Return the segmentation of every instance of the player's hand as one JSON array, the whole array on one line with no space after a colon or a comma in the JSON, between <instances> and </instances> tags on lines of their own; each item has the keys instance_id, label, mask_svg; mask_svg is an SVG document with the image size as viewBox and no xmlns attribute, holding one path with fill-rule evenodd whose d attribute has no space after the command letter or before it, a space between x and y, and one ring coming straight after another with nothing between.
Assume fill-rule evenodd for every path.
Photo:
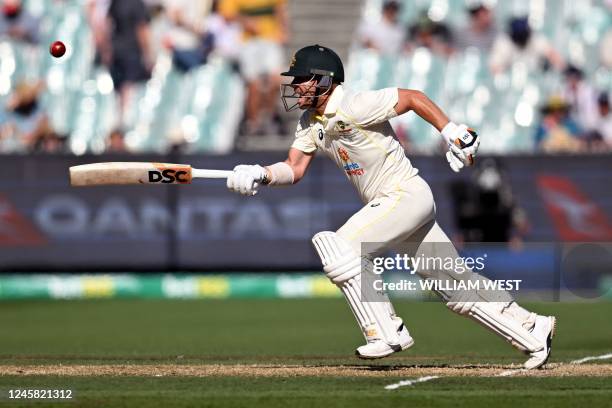
<instances>
[{"instance_id":1,"label":"player's hand","mask_svg":"<svg viewBox=\"0 0 612 408\"><path fill-rule=\"evenodd\" d=\"M465 166L461 159L454 155L452 151L449 148L449 150L446 154L446 158L452 170L457 173L458 172Z\"/></svg>"},{"instance_id":2,"label":"player's hand","mask_svg":"<svg viewBox=\"0 0 612 408\"><path fill-rule=\"evenodd\" d=\"M452 170L458 173L463 167L473 165L475 156L477 152L480 143L480 139L475 131L469 128L465 125L459 125L449 129L445 129L444 135L448 142L449 146L449 150L446 155L447 160Z\"/></svg>"},{"instance_id":3,"label":"player's hand","mask_svg":"<svg viewBox=\"0 0 612 408\"><path fill-rule=\"evenodd\" d=\"M267 173L265 168L259 165L239 165L234 168L232 173L227 179L227 185L228 189L234 192L249 196L252 196L256 194L261 183L265 178Z\"/></svg>"}]
</instances>

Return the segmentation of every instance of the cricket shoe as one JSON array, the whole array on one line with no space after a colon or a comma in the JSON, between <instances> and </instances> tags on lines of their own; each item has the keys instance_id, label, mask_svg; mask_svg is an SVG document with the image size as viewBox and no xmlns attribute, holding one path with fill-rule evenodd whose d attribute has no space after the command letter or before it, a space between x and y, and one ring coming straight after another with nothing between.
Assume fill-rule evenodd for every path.
<instances>
[{"instance_id":1,"label":"cricket shoe","mask_svg":"<svg viewBox=\"0 0 612 408\"><path fill-rule=\"evenodd\" d=\"M399 345L391 345L380 339L375 339L371 340L366 344L357 348L355 352L358 358L365 359L374 359L383 358L397 352L410 348L415 343L404 324L402 323L398 329L399 341Z\"/></svg>"},{"instance_id":2,"label":"cricket shoe","mask_svg":"<svg viewBox=\"0 0 612 408\"><path fill-rule=\"evenodd\" d=\"M525 369L533 369L541 367L546 363L549 358L551 351L552 338L555 334L556 322L556 318L552 316L541 316L537 315L534 326L531 331L532 334L545 345L541 350L530 353L530 357L524 364Z\"/></svg>"}]
</instances>

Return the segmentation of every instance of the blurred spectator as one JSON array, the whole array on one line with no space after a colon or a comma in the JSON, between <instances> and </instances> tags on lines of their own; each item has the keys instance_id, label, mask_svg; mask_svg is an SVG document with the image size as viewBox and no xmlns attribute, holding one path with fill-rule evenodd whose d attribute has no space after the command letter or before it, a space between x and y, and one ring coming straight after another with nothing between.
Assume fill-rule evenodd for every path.
<instances>
[{"instance_id":1,"label":"blurred spectator","mask_svg":"<svg viewBox=\"0 0 612 408\"><path fill-rule=\"evenodd\" d=\"M40 139L52 133L47 116L40 105L39 97L43 87L42 82L22 82L17 85L7 101L6 109L0 121L3 125L0 129L0 150L4 152L21 152L30 151L34 149Z\"/></svg>"},{"instance_id":2,"label":"blurred spectator","mask_svg":"<svg viewBox=\"0 0 612 408\"><path fill-rule=\"evenodd\" d=\"M120 125L125 119L126 105L134 84L148 80L150 76L151 69L153 64L150 45L150 36L147 10L142 0L111 0L108 14L111 24L110 40L111 48L110 71L115 87L119 92L120 100Z\"/></svg>"},{"instance_id":3,"label":"blurred spectator","mask_svg":"<svg viewBox=\"0 0 612 408\"><path fill-rule=\"evenodd\" d=\"M163 5L166 15L171 24L167 29L164 40L165 45L172 50L173 56L173 60L175 67L184 72L206 63L209 54L212 50L213 46L213 36L204 29L204 21L210 10L210 2L207 0L164 0Z\"/></svg>"},{"instance_id":4,"label":"blurred spectator","mask_svg":"<svg viewBox=\"0 0 612 408\"><path fill-rule=\"evenodd\" d=\"M123 132L119 129L113 129L109 135L107 141L106 153L124 153L128 151L125 142L125 136Z\"/></svg>"},{"instance_id":5,"label":"blurred spectator","mask_svg":"<svg viewBox=\"0 0 612 408\"><path fill-rule=\"evenodd\" d=\"M241 45L242 31L242 27L236 17L222 15L219 11L218 4L220 0L216 0L213 5L214 12L206 19L205 26L207 31L212 34L214 41L214 53L224 58L229 61L234 65L238 66L239 62L239 54Z\"/></svg>"},{"instance_id":6,"label":"blurred spectator","mask_svg":"<svg viewBox=\"0 0 612 408\"><path fill-rule=\"evenodd\" d=\"M388 0L384 2L382 9L382 19L379 21L367 21L362 23L358 30L357 36L361 46L375 50L382 54L389 55L396 55L402 50L405 39L405 29L398 21L398 17L400 10L400 4L394 0Z\"/></svg>"},{"instance_id":7,"label":"blurred spectator","mask_svg":"<svg viewBox=\"0 0 612 408\"><path fill-rule=\"evenodd\" d=\"M607 93L605 91L599 95L597 102L598 102L598 113L595 128L593 132L592 138L596 140L601 140L605 145L608 150L612 149L612 115L610 111L610 101Z\"/></svg>"},{"instance_id":8,"label":"blurred spectator","mask_svg":"<svg viewBox=\"0 0 612 408\"><path fill-rule=\"evenodd\" d=\"M583 149L580 137L581 132L578 126L569 116L570 107L564 99L558 96L553 96L548 101L541 109L542 115L541 121L537 128L535 138L537 147L542 151L549 153L577 152Z\"/></svg>"},{"instance_id":9,"label":"blurred spectator","mask_svg":"<svg viewBox=\"0 0 612 408\"><path fill-rule=\"evenodd\" d=\"M600 59L602 64L608 69L612 70L612 27L606 31L606 32L602 37L600 42L599 49Z\"/></svg>"},{"instance_id":10,"label":"blurred spectator","mask_svg":"<svg viewBox=\"0 0 612 408\"><path fill-rule=\"evenodd\" d=\"M240 57L240 70L247 83L246 121L245 130L247 134L268 133L278 133L278 128L275 120L278 120L278 91L280 84L280 73L284 65L284 57L283 46L286 42L288 37L288 18L286 8L286 0L220 0L219 8L221 13L226 19L239 21L244 31Z\"/></svg>"},{"instance_id":11,"label":"blurred spectator","mask_svg":"<svg viewBox=\"0 0 612 408\"><path fill-rule=\"evenodd\" d=\"M214 43L214 36L208 32L204 32L200 42L194 49L173 49L173 61L174 65L179 71L186 72L207 62L209 54L213 51Z\"/></svg>"},{"instance_id":12,"label":"blurred spectator","mask_svg":"<svg viewBox=\"0 0 612 408\"><path fill-rule=\"evenodd\" d=\"M91 29L96 53L95 56L95 60L96 64L101 64L109 66L111 61L111 48L108 40L109 36L109 27L108 14L111 0L87 0L86 5L86 16Z\"/></svg>"},{"instance_id":13,"label":"blurred spectator","mask_svg":"<svg viewBox=\"0 0 612 408\"><path fill-rule=\"evenodd\" d=\"M238 61L242 29L238 22L230 17L227 18L219 14L219 1L215 0L212 3L210 15L205 20L200 28L192 27L193 33L197 35L198 42L194 48L188 49L178 49L172 44L174 65L182 71L187 71L192 68L203 64L207 61L209 54L213 52L229 61L232 65L237 66Z\"/></svg>"},{"instance_id":14,"label":"blurred spectator","mask_svg":"<svg viewBox=\"0 0 612 408\"><path fill-rule=\"evenodd\" d=\"M207 0L161 0L161 4L166 15L172 24L168 27L167 40L171 42L173 47L180 50L187 49L193 49L197 47L200 41L200 34L203 30L203 22L210 11L211 5L211 1Z\"/></svg>"},{"instance_id":15,"label":"blurred spectator","mask_svg":"<svg viewBox=\"0 0 612 408\"><path fill-rule=\"evenodd\" d=\"M508 25L508 32L497 37L494 43L490 57L489 64L490 68L494 74L500 73L511 67L514 63L519 62L525 63L529 71L533 71L551 65L559 70L563 69L564 63L560 55L543 35L533 33L529 25L527 17L512 18Z\"/></svg>"},{"instance_id":16,"label":"blurred spectator","mask_svg":"<svg viewBox=\"0 0 612 408\"><path fill-rule=\"evenodd\" d=\"M597 102L596 104L597 96L595 90L591 87L585 79L583 71L570 64L565 71L565 86L562 92L562 97L568 102L571 107L570 113L582 129L588 132L595 129L598 113Z\"/></svg>"},{"instance_id":17,"label":"blurred spectator","mask_svg":"<svg viewBox=\"0 0 612 408\"><path fill-rule=\"evenodd\" d=\"M31 43L37 43L39 40L39 21L35 18L23 8L21 0L2 0L2 14L0 17L0 37L8 37L16 41Z\"/></svg>"},{"instance_id":18,"label":"blurred spectator","mask_svg":"<svg viewBox=\"0 0 612 408\"><path fill-rule=\"evenodd\" d=\"M409 27L409 44L411 48L425 47L434 53L445 56L448 56L452 51L452 45L451 47L452 37L451 32L447 25L441 22L436 22L430 19L425 11L418 19L417 22Z\"/></svg>"},{"instance_id":19,"label":"blurred spectator","mask_svg":"<svg viewBox=\"0 0 612 408\"><path fill-rule=\"evenodd\" d=\"M33 152L53 154L65 152L66 147L66 143L67 137L59 135L50 128L48 120L45 124L47 126L36 141L33 147Z\"/></svg>"},{"instance_id":20,"label":"blurred spectator","mask_svg":"<svg viewBox=\"0 0 612 408\"><path fill-rule=\"evenodd\" d=\"M467 9L469 16L469 24L458 31L455 37L455 45L459 50L463 50L469 47L474 47L482 51L488 53L491 49L497 35L497 31L495 27L492 10L482 3L478 2L470 5Z\"/></svg>"},{"instance_id":21,"label":"blurred spectator","mask_svg":"<svg viewBox=\"0 0 612 408\"><path fill-rule=\"evenodd\" d=\"M473 174L472 181L459 180L452 183L451 188L451 195L455 205L453 205L455 220L460 234L453 240L457 242L510 242L516 245L520 244L529 227L525 212L516 204L510 184L498 162L493 159L489 158L479 163Z\"/></svg>"}]
</instances>

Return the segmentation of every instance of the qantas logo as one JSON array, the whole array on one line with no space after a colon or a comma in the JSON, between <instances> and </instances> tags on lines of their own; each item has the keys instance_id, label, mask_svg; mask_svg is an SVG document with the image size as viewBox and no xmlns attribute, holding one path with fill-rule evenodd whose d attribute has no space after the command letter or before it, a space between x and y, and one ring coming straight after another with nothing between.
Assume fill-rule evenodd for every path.
<instances>
[{"instance_id":1,"label":"qantas logo","mask_svg":"<svg viewBox=\"0 0 612 408\"><path fill-rule=\"evenodd\" d=\"M555 176L539 176L536 181L548 211L562 240L568 241L585 240L607 240L612 239L612 226L599 206L588 198L585 194L580 191L576 185L566 178Z\"/></svg>"},{"instance_id":2,"label":"qantas logo","mask_svg":"<svg viewBox=\"0 0 612 408\"><path fill-rule=\"evenodd\" d=\"M19 213L12 203L5 197L0 194L0 246L42 245L46 243L46 239L39 231L29 220Z\"/></svg>"}]
</instances>

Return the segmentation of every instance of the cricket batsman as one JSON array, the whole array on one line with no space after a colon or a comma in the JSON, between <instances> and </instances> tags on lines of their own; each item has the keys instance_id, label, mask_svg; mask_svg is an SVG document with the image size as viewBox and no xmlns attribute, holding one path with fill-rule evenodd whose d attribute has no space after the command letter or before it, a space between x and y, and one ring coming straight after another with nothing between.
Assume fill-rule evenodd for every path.
<instances>
[{"instance_id":1,"label":"cricket batsman","mask_svg":"<svg viewBox=\"0 0 612 408\"><path fill-rule=\"evenodd\" d=\"M383 292L375 302L363 298L364 274L373 273L368 268L374 255L389 249L399 249L411 255L423 252L431 256L458 255L450 240L435 221L435 203L429 186L418 174L399 143L389 122L391 118L413 111L437 129L449 147L446 158L452 170L456 172L472 164L480 142L479 136L466 126L453 123L438 106L419 90L392 88L354 93L343 85L344 73L342 61L333 50L319 45L311 45L298 50L292 58L289 70L280 74L294 79L281 87L281 97L287 111L298 108L303 110L287 160L263 167L259 165L237 165L227 180L227 187L232 191L249 196L255 195L261 185L283 186L297 183L305 174L316 152L320 151L333 160L357 190L365 205L335 232L324 231L317 234L311 239L322 261L324 273L341 290L367 342L356 349L357 357L367 359L382 358L410 347L415 343L401 318L397 316L387 294ZM538 315L519 306L506 291L491 293L474 290L442 290L436 292L452 311L473 319L530 356L523 366L528 369L541 367L549 358L556 321L555 317ZM422 279L444 278L451 281L465 279L453 270L422 271L416 271ZM468 279L488 279L473 272Z\"/></svg>"}]
</instances>

